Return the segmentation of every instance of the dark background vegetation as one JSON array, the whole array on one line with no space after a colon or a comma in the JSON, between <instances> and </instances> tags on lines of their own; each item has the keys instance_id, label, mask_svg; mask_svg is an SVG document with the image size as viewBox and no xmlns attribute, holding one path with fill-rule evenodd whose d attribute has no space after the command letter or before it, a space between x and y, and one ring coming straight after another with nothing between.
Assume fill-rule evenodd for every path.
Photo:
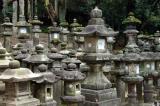
<instances>
[{"instance_id":1,"label":"dark background vegetation","mask_svg":"<svg viewBox=\"0 0 160 106\"><path fill-rule=\"evenodd\" d=\"M120 46L122 41L120 40L126 40L122 38L124 38L124 34L122 32L124 31L124 27L122 24L122 22L129 12L134 12L136 17L140 19L142 22L142 24L138 26L138 30L142 33L146 34L151 34L155 33L156 30L160 30L160 0L67 0L68 2L67 6L68 5L66 17L66 20L70 23L72 22L73 18L77 18L78 22L84 25L84 26L88 24L87 23L90 17L89 14L91 10L92 9L97 5L103 12L103 17L105 20L107 25L110 26L116 30L120 31L119 38L118 38L120 43L118 43ZM38 0L38 15L40 19L40 20L44 22L43 29L44 33L47 27L51 25L51 22L48 15L44 5L44 0ZM10 2L8 5L8 12L7 14L10 18L12 15L12 5ZM3 19L2 10L1 12L3 3L2 0L0 0L0 21L1 23ZM49 0L51 1L53 0Z\"/></svg>"}]
</instances>

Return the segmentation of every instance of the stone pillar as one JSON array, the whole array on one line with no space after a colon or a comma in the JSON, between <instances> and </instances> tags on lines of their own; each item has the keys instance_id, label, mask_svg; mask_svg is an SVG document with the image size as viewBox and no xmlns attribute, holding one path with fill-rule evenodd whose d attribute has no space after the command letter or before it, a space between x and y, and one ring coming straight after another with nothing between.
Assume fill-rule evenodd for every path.
<instances>
[{"instance_id":1,"label":"stone pillar","mask_svg":"<svg viewBox=\"0 0 160 106\"><path fill-rule=\"evenodd\" d=\"M154 101L154 94L153 96L154 91L153 80L152 78L149 78L145 80L144 83L144 103L153 103Z\"/></svg>"},{"instance_id":2,"label":"stone pillar","mask_svg":"<svg viewBox=\"0 0 160 106\"><path fill-rule=\"evenodd\" d=\"M136 101L137 97L136 99L137 95L136 90L136 84L132 83L131 83L129 84L128 85L128 102L130 105L131 106L135 106L137 103L137 99Z\"/></svg>"},{"instance_id":3,"label":"stone pillar","mask_svg":"<svg viewBox=\"0 0 160 106\"><path fill-rule=\"evenodd\" d=\"M25 4L24 0L19 0L19 4L21 4L19 6L20 10L20 14L24 16L25 15L24 12L24 8Z\"/></svg>"},{"instance_id":4,"label":"stone pillar","mask_svg":"<svg viewBox=\"0 0 160 106\"><path fill-rule=\"evenodd\" d=\"M17 0L13 1L13 12L12 16L13 30L13 35L17 35L17 27L15 27L15 26L17 22L18 8L18 4Z\"/></svg>"}]
</instances>

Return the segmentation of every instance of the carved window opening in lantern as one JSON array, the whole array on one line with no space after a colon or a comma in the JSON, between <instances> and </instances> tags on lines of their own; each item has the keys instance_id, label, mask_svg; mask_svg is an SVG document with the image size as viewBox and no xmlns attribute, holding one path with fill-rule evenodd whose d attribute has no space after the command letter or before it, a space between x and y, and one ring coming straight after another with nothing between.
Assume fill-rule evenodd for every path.
<instances>
[{"instance_id":1,"label":"carved window opening in lantern","mask_svg":"<svg viewBox=\"0 0 160 106\"><path fill-rule=\"evenodd\" d=\"M105 52L106 48L106 43L105 39L101 39L103 38L99 39L98 39L97 43L97 47L96 47L98 52Z\"/></svg>"},{"instance_id":2,"label":"carved window opening in lantern","mask_svg":"<svg viewBox=\"0 0 160 106\"><path fill-rule=\"evenodd\" d=\"M30 93L29 89L30 90L29 88L30 86L29 82L19 82L17 83L18 87L18 95L22 95L21 96L25 95L29 95Z\"/></svg>"},{"instance_id":3,"label":"carved window opening in lantern","mask_svg":"<svg viewBox=\"0 0 160 106\"><path fill-rule=\"evenodd\" d=\"M76 95L80 95L81 93L81 85L79 84L80 83L76 84L75 88L76 86L75 93Z\"/></svg>"},{"instance_id":4,"label":"carved window opening in lantern","mask_svg":"<svg viewBox=\"0 0 160 106\"><path fill-rule=\"evenodd\" d=\"M53 97L53 87L49 86L47 86L46 89L46 100L54 98Z\"/></svg>"},{"instance_id":5,"label":"carved window opening in lantern","mask_svg":"<svg viewBox=\"0 0 160 106\"><path fill-rule=\"evenodd\" d=\"M128 71L130 76L134 76L139 74L139 64L137 63L128 63L127 65L126 63L125 70Z\"/></svg>"},{"instance_id":6,"label":"carved window opening in lantern","mask_svg":"<svg viewBox=\"0 0 160 106\"><path fill-rule=\"evenodd\" d=\"M27 32L28 28L26 27L19 27L19 34L26 34L28 31Z\"/></svg>"}]
</instances>

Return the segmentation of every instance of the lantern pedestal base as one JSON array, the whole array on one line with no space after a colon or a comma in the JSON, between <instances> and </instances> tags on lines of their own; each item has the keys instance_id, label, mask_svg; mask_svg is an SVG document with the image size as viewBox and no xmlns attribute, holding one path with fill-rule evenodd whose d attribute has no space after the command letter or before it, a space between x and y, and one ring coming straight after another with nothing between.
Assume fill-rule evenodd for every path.
<instances>
[{"instance_id":1,"label":"lantern pedestal base","mask_svg":"<svg viewBox=\"0 0 160 106\"><path fill-rule=\"evenodd\" d=\"M85 97L85 106L119 106L120 102L120 100L121 99L117 98L117 92L115 88L109 88L111 89L99 90L83 89L82 90L82 95L86 96Z\"/></svg>"},{"instance_id":2,"label":"lantern pedestal base","mask_svg":"<svg viewBox=\"0 0 160 106\"><path fill-rule=\"evenodd\" d=\"M49 101L45 103L40 103L40 106L57 106L57 105L56 101Z\"/></svg>"},{"instance_id":3,"label":"lantern pedestal base","mask_svg":"<svg viewBox=\"0 0 160 106\"><path fill-rule=\"evenodd\" d=\"M32 98L27 98L22 100L16 101L18 100L10 101L6 100L8 101L5 101L4 105L5 104L4 106L39 106L40 102L38 99L34 98L30 97Z\"/></svg>"}]
</instances>

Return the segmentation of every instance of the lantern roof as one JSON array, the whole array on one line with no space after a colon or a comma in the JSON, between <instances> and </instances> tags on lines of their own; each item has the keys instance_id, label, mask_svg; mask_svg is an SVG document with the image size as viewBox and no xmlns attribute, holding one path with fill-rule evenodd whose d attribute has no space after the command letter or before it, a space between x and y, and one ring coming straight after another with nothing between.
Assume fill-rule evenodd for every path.
<instances>
[{"instance_id":1,"label":"lantern roof","mask_svg":"<svg viewBox=\"0 0 160 106\"><path fill-rule=\"evenodd\" d=\"M9 69L5 70L0 76L0 80L7 82L16 82L27 81L35 79L41 77L41 76L40 74L36 74L32 72L32 71L27 68L20 68L20 64L19 61L15 60L14 60L10 62L9 65Z\"/></svg>"},{"instance_id":2,"label":"lantern roof","mask_svg":"<svg viewBox=\"0 0 160 106\"><path fill-rule=\"evenodd\" d=\"M28 27L32 25L30 24L27 22L26 23L25 16L24 15L20 15L19 18L19 20L16 25L18 27Z\"/></svg>"},{"instance_id":3,"label":"lantern roof","mask_svg":"<svg viewBox=\"0 0 160 106\"><path fill-rule=\"evenodd\" d=\"M141 21L137 18L135 17L133 12L129 12L128 17L123 20L122 24L129 25L133 25L131 24L136 25L134 24L138 25L136 24L141 24Z\"/></svg>"},{"instance_id":4,"label":"lantern roof","mask_svg":"<svg viewBox=\"0 0 160 106\"><path fill-rule=\"evenodd\" d=\"M13 25L10 21L9 17L5 17L4 21L5 22L1 25L5 27L5 26L12 27Z\"/></svg>"},{"instance_id":5,"label":"lantern roof","mask_svg":"<svg viewBox=\"0 0 160 106\"><path fill-rule=\"evenodd\" d=\"M50 59L57 60L62 60L64 57L65 56L59 53L58 52L57 48L53 48L55 47L51 48L51 50L49 54L48 52L48 56Z\"/></svg>"},{"instance_id":6,"label":"lantern roof","mask_svg":"<svg viewBox=\"0 0 160 106\"><path fill-rule=\"evenodd\" d=\"M74 23L70 24L71 28L78 27L82 26L77 22L77 18L76 20L74 17L73 22Z\"/></svg>"},{"instance_id":7,"label":"lantern roof","mask_svg":"<svg viewBox=\"0 0 160 106\"><path fill-rule=\"evenodd\" d=\"M76 64L72 63L71 62L68 66L68 69L65 71L63 71L62 78L63 80L68 81L80 81L84 80L86 76L84 75L86 74L84 74L79 71L78 70Z\"/></svg>"},{"instance_id":8,"label":"lantern roof","mask_svg":"<svg viewBox=\"0 0 160 106\"><path fill-rule=\"evenodd\" d=\"M41 75L43 76L39 78L34 80L36 83L54 83L60 79L60 78L56 76L56 75L51 72L49 72L46 65L42 64L38 66L38 70L39 70Z\"/></svg>"},{"instance_id":9,"label":"lantern roof","mask_svg":"<svg viewBox=\"0 0 160 106\"><path fill-rule=\"evenodd\" d=\"M37 18L39 17L35 15L33 19L30 23L34 25L40 25L44 23L42 22Z\"/></svg>"},{"instance_id":10,"label":"lantern roof","mask_svg":"<svg viewBox=\"0 0 160 106\"><path fill-rule=\"evenodd\" d=\"M9 66L9 64L10 60L5 58L8 56L7 55L7 51L6 50L2 45L0 42L0 68L8 68Z\"/></svg>"},{"instance_id":11,"label":"lantern roof","mask_svg":"<svg viewBox=\"0 0 160 106\"><path fill-rule=\"evenodd\" d=\"M74 33L78 35L89 36L87 35L94 36L110 36L110 34L115 35L113 34L117 34L117 32L112 31L112 34L110 30L111 29L108 29L105 25L105 23L103 19L102 18L102 10L101 10L97 7L95 7L91 12L90 14L91 18L89 21L87 26L80 32L76 32Z\"/></svg>"},{"instance_id":12,"label":"lantern roof","mask_svg":"<svg viewBox=\"0 0 160 106\"><path fill-rule=\"evenodd\" d=\"M37 45L36 44L35 51L37 53L29 56L25 59L23 59L24 62L31 63L50 63L51 61L48 57L44 52L44 46L41 44Z\"/></svg>"},{"instance_id":13,"label":"lantern roof","mask_svg":"<svg viewBox=\"0 0 160 106\"><path fill-rule=\"evenodd\" d=\"M69 25L69 23L65 20L59 23L61 24L58 24L62 27L68 27Z\"/></svg>"},{"instance_id":14,"label":"lantern roof","mask_svg":"<svg viewBox=\"0 0 160 106\"><path fill-rule=\"evenodd\" d=\"M160 37L160 31L159 30L157 31L156 32L153 36L154 37Z\"/></svg>"},{"instance_id":15,"label":"lantern roof","mask_svg":"<svg viewBox=\"0 0 160 106\"><path fill-rule=\"evenodd\" d=\"M50 33L54 32L52 33L58 33L62 30L57 26L57 22L54 22L53 26L52 26L48 28Z\"/></svg>"},{"instance_id":16,"label":"lantern roof","mask_svg":"<svg viewBox=\"0 0 160 106\"><path fill-rule=\"evenodd\" d=\"M27 49L22 49L20 54L19 54L14 58L17 60L21 60L25 59L29 56L31 55L29 54Z\"/></svg>"}]
</instances>

